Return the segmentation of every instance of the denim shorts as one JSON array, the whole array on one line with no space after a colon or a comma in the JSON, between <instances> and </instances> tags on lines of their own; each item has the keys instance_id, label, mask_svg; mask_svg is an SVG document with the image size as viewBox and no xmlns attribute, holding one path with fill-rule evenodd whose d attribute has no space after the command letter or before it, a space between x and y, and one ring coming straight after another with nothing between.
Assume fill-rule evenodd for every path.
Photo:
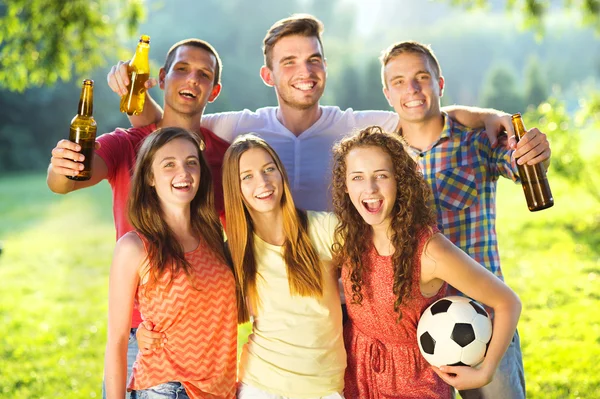
<instances>
[{"instance_id":1,"label":"denim shorts","mask_svg":"<svg viewBox=\"0 0 600 399\"><path fill-rule=\"evenodd\" d=\"M461 391L460 394L463 399L525 399L526 395L524 371L520 343L520 338L517 330L510 344L500 363L492 381L486 386L476 389Z\"/></svg>"},{"instance_id":2,"label":"denim shorts","mask_svg":"<svg viewBox=\"0 0 600 399\"><path fill-rule=\"evenodd\" d=\"M131 391L131 399L189 399L184 387L180 382L167 382L153 387L141 390L135 391Z\"/></svg>"},{"instance_id":3,"label":"denim shorts","mask_svg":"<svg viewBox=\"0 0 600 399\"><path fill-rule=\"evenodd\" d=\"M270 393L262 390L253 386L240 382L237 389L237 398L240 399L292 399L292 398ZM334 393L329 395L313 399L344 399L343 393Z\"/></svg>"}]
</instances>

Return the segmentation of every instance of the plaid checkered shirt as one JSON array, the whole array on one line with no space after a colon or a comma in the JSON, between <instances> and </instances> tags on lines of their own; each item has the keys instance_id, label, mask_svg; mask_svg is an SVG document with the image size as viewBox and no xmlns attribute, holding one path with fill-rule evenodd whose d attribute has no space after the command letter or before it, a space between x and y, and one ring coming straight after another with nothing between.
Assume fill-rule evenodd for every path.
<instances>
[{"instance_id":1,"label":"plaid checkered shirt","mask_svg":"<svg viewBox=\"0 0 600 399\"><path fill-rule=\"evenodd\" d=\"M460 125L444 114L445 124L439 139L426 149L422 150L407 146L408 152L418 164L433 193L433 199L437 213L438 227L442 233L456 245L502 280L503 279L499 258L497 236L495 228L496 210L495 202L497 182L500 175L519 183L516 164L511 156L513 151L502 146L492 148L489 139L482 129L473 129ZM459 294L456 290L451 289L449 295Z\"/></svg>"}]
</instances>

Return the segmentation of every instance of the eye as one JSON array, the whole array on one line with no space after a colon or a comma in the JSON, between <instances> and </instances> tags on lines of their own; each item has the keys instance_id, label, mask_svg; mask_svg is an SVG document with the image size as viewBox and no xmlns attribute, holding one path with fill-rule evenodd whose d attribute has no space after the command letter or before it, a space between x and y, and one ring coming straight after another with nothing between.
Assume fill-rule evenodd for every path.
<instances>
[{"instance_id":1,"label":"eye","mask_svg":"<svg viewBox=\"0 0 600 399\"><path fill-rule=\"evenodd\" d=\"M247 175L243 175L241 178L242 181L247 180L248 180L253 176L250 174L245 174Z\"/></svg>"},{"instance_id":2,"label":"eye","mask_svg":"<svg viewBox=\"0 0 600 399\"><path fill-rule=\"evenodd\" d=\"M172 161L166 163L162 166L165 168L169 168L174 167L174 162L170 162Z\"/></svg>"},{"instance_id":3,"label":"eye","mask_svg":"<svg viewBox=\"0 0 600 399\"><path fill-rule=\"evenodd\" d=\"M401 79L394 81L393 84L395 86L400 85L404 83L404 80L399 80Z\"/></svg>"},{"instance_id":4,"label":"eye","mask_svg":"<svg viewBox=\"0 0 600 399\"><path fill-rule=\"evenodd\" d=\"M353 181L358 181L363 180L363 177L361 176L356 175L358 176L354 176L350 179Z\"/></svg>"},{"instance_id":5,"label":"eye","mask_svg":"<svg viewBox=\"0 0 600 399\"><path fill-rule=\"evenodd\" d=\"M270 166L266 168L265 167L265 172L270 173L275 171L275 167L271 166Z\"/></svg>"},{"instance_id":6,"label":"eye","mask_svg":"<svg viewBox=\"0 0 600 399\"><path fill-rule=\"evenodd\" d=\"M376 178L379 179L387 179L388 177L388 175L386 174L380 174L376 175Z\"/></svg>"},{"instance_id":7,"label":"eye","mask_svg":"<svg viewBox=\"0 0 600 399\"><path fill-rule=\"evenodd\" d=\"M189 161L188 159L188 165L190 165L195 166L199 164L198 160L194 159L190 159Z\"/></svg>"}]
</instances>

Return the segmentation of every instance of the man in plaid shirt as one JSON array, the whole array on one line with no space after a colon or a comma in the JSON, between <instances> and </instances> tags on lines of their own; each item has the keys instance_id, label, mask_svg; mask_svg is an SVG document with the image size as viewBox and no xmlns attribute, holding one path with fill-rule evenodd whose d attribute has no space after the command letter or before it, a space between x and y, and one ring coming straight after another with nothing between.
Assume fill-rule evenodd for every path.
<instances>
[{"instance_id":1,"label":"man in plaid shirt","mask_svg":"<svg viewBox=\"0 0 600 399\"><path fill-rule=\"evenodd\" d=\"M440 98L443 92L444 82L438 61L429 47L415 42L403 42L391 46L382 56L382 77L385 97L399 115L402 122L400 133L408 143L407 149L419 165L432 190L438 218L438 226L445 236L497 276L503 280L499 259L495 221L496 217L495 200L497 179L502 176L519 183L516 160L520 163L536 164L543 161L547 168L550 156L550 148L546 136L537 129L530 129L518 145L512 136L509 146L498 145L494 146L480 129L471 129L456 123L440 110ZM491 383L479 389L459 392L464 399L478 398L509 399L525 398L525 382L519 336L516 332L513 340L503 358ZM453 376L441 373L441 377L448 382Z\"/></svg>"}]
</instances>

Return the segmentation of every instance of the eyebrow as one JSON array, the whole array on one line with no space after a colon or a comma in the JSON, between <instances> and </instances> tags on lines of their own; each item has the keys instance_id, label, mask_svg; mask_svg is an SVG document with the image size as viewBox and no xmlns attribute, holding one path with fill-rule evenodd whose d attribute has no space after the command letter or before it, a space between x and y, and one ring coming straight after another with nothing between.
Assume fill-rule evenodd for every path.
<instances>
[{"instance_id":1,"label":"eyebrow","mask_svg":"<svg viewBox=\"0 0 600 399\"><path fill-rule=\"evenodd\" d=\"M420 70L416 72L415 75L423 74L427 74L427 75L431 76L431 73L426 70ZM390 80L394 80L395 79L404 77L404 75L400 74L399 75L395 75L390 78Z\"/></svg>"},{"instance_id":2,"label":"eyebrow","mask_svg":"<svg viewBox=\"0 0 600 399\"><path fill-rule=\"evenodd\" d=\"M263 165L261 168L263 168L269 165L271 165L271 164L276 166L274 161L270 161L272 162L269 162ZM249 173L253 171L249 169L248 170L240 171L240 175L247 173Z\"/></svg>"},{"instance_id":3,"label":"eyebrow","mask_svg":"<svg viewBox=\"0 0 600 399\"><path fill-rule=\"evenodd\" d=\"M371 173L386 172L392 172L388 169L378 169L376 170L375 170ZM348 174L363 174L368 172L360 171L350 171L352 172L348 172Z\"/></svg>"},{"instance_id":4,"label":"eyebrow","mask_svg":"<svg viewBox=\"0 0 600 399\"><path fill-rule=\"evenodd\" d=\"M177 158L173 156L171 156L163 158L160 162L161 163L168 160L174 160ZM199 160L199 157L195 155L190 155L185 158L186 159L193 158Z\"/></svg>"},{"instance_id":5,"label":"eyebrow","mask_svg":"<svg viewBox=\"0 0 600 399\"><path fill-rule=\"evenodd\" d=\"M283 58L278 62L281 63L282 63L289 60L293 60L299 58L295 55L290 55ZM318 58L322 60L323 58L322 54L318 53L313 53L307 58L309 59L317 57Z\"/></svg>"}]
</instances>

